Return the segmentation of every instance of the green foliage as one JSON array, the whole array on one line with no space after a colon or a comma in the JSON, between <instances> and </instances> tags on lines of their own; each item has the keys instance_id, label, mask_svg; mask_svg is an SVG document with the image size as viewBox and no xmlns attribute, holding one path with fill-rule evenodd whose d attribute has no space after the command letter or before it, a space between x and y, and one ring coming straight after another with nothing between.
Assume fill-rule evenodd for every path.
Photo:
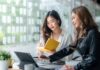
<instances>
[{"instance_id":1,"label":"green foliage","mask_svg":"<svg viewBox=\"0 0 100 70\"><path fill-rule=\"evenodd\" d=\"M10 53L9 53L5 51L0 51L0 60L7 60L11 58L11 57Z\"/></svg>"}]
</instances>

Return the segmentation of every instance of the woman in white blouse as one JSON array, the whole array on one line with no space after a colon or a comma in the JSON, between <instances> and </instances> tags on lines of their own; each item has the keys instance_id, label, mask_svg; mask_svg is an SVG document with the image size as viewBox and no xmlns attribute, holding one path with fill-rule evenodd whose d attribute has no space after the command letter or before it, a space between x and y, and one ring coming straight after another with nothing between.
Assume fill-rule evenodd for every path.
<instances>
[{"instance_id":1,"label":"woman in white blouse","mask_svg":"<svg viewBox=\"0 0 100 70\"><path fill-rule=\"evenodd\" d=\"M49 57L50 54L54 54L53 53L62 49L66 46L70 44L72 40L71 35L67 34L69 33L64 32L64 30L62 30L61 26L62 22L60 17L58 13L56 12L58 11L53 10L51 11L49 11L46 16L41 30L40 43L39 41L38 47L44 47L45 44L48 39L48 38L52 38L60 42L59 45L54 52L50 53L47 53L46 51L46 53ZM41 55L45 55L46 54L42 52L43 51L38 50L38 54L39 58Z\"/></svg>"}]
</instances>

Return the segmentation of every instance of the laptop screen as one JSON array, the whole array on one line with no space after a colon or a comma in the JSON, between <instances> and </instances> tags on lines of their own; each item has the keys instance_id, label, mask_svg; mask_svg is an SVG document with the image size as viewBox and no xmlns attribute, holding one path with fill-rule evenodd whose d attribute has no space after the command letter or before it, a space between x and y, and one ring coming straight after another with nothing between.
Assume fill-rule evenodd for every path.
<instances>
[{"instance_id":1,"label":"laptop screen","mask_svg":"<svg viewBox=\"0 0 100 70\"><path fill-rule=\"evenodd\" d=\"M20 61L25 62L33 63L36 67L39 67L33 58L30 54L30 53L19 52L15 52L15 53L20 60Z\"/></svg>"}]
</instances>

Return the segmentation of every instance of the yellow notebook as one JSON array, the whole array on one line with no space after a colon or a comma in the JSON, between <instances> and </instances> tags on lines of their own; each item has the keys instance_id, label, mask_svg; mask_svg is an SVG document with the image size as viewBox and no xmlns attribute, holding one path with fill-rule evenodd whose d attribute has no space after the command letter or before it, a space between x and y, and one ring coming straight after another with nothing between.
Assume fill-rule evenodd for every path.
<instances>
[{"instance_id":1,"label":"yellow notebook","mask_svg":"<svg viewBox=\"0 0 100 70\"><path fill-rule=\"evenodd\" d=\"M44 52L51 52L55 51L59 44L59 42L53 39L49 38L48 37L47 43L46 41L45 47L40 47L39 49Z\"/></svg>"}]
</instances>

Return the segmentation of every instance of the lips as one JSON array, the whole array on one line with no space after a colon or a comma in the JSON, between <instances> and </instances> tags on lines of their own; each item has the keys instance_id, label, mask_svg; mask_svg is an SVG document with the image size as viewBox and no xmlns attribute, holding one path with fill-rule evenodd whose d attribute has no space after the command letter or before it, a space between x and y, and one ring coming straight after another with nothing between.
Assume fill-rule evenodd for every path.
<instances>
[{"instance_id":1,"label":"lips","mask_svg":"<svg viewBox=\"0 0 100 70\"><path fill-rule=\"evenodd\" d=\"M55 27L50 28L53 30L54 28Z\"/></svg>"},{"instance_id":2,"label":"lips","mask_svg":"<svg viewBox=\"0 0 100 70\"><path fill-rule=\"evenodd\" d=\"M49 28L52 30L54 30L54 27Z\"/></svg>"}]
</instances>

